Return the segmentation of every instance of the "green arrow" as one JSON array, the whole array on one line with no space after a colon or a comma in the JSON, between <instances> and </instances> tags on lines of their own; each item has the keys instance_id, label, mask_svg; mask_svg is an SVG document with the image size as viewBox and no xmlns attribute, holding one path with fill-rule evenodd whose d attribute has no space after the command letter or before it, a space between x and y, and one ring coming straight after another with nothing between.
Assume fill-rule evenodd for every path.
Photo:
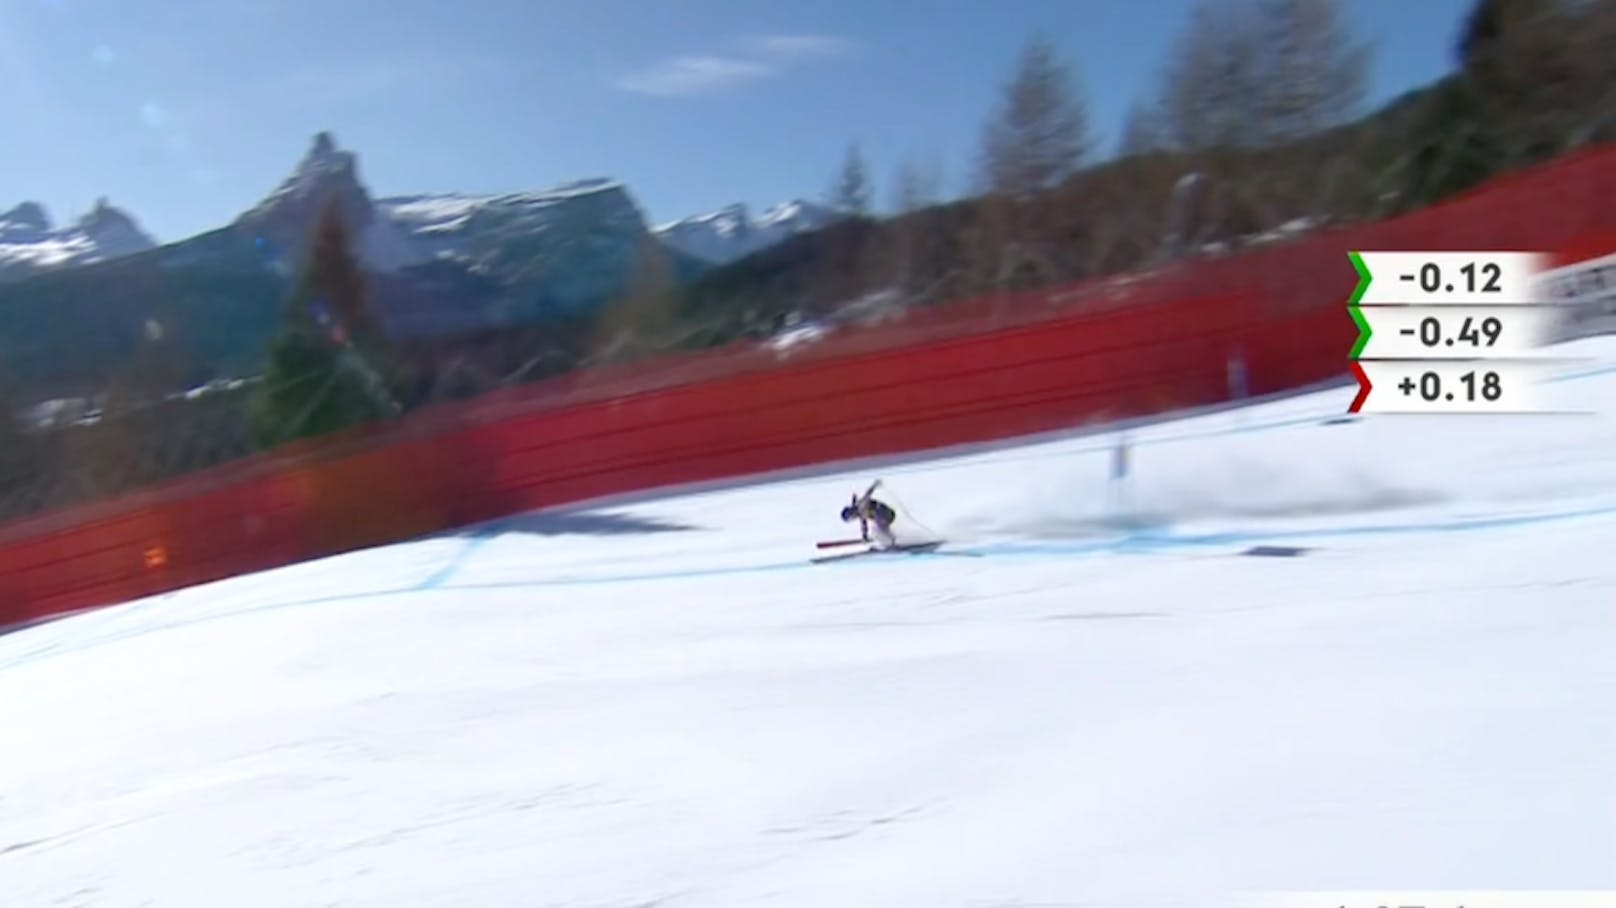
<instances>
[{"instance_id":1,"label":"green arrow","mask_svg":"<svg viewBox=\"0 0 1616 908\"><path fill-rule=\"evenodd\" d=\"M1354 360L1358 359L1369 342L1372 335L1372 329L1369 322L1360 307L1355 304L1349 304L1348 311L1359 330L1359 336L1349 355L1349 359Z\"/></svg>"},{"instance_id":2,"label":"green arrow","mask_svg":"<svg viewBox=\"0 0 1616 908\"><path fill-rule=\"evenodd\" d=\"M1351 262L1359 276L1359 280L1348 302L1349 306L1358 304L1372 282L1372 276L1361 255L1355 251L1350 251L1348 255Z\"/></svg>"}]
</instances>

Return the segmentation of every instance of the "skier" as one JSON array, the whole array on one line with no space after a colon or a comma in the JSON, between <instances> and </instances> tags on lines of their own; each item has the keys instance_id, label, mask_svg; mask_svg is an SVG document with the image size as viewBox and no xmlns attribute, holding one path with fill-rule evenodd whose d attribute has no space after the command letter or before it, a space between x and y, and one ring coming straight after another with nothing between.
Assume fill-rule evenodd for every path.
<instances>
[{"instance_id":1,"label":"skier","mask_svg":"<svg viewBox=\"0 0 1616 908\"><path fill-rule=\"evenodd\" d=\"M891 528L897 517L897 513L891 506L874 498L873 493L882 484L878 478L862 495L854 494L850 504L842 509L841 518L845 523L856 519L861 523L861 538L867 542L871 541L872 526L878 547L885 549L895 547L897 543Z\"/></svg>"}]
</instances>

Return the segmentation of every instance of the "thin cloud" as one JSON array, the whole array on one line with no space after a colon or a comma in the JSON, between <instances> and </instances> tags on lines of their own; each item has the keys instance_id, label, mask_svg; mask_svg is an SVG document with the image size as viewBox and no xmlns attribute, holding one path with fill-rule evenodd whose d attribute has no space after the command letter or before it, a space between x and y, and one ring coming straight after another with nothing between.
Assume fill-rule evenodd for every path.
<instances>
[{"instance_id":1,"label":"thin cloud","mask_svg":"<svg viewBox=\"0 0 1616 908\"><path fill-rule=\"evenodd\" d=\"M834 35L812 34L774 34L753 36L747 39L747 43L761 54L778 59L796 59L843 56L853 50L853 42L846 38Z\"/></svg>"},{"instance_id":2,"label":"thin cloud","mask_svg":"<svg viewBox=\"0 0 1616 908\"><path fill-rule=\"evenodd\" d=\"M623 91L657 97L688 97L713 93L782 75L796 64L812 59L839 56L850 52L853 46L848 39L830 35L806 34L753 35L742 40L742 44L749 52L743 55L683 55L671 58L630 73L618 79L616 85Z\"/></svg>"},{"instance_id":3,"label":"thin cloud","mask_svg":"<svg viewBox=\"0 0 1616 908\"><path fill-rule=\"evenodd\" d=\"M710 93L772 76L778 68L759 61L739 58L712 56L683 56L668 60L623 77L618 84L624 91L660 97L677 97Z\"/></svg>"}]
</instances>

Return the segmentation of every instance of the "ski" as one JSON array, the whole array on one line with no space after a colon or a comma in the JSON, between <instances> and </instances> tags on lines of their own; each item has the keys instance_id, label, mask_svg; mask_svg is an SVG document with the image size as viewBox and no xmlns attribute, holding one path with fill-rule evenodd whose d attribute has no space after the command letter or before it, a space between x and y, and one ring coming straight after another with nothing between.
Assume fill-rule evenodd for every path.
<instances>
[{"instance_id":1,"label":"ski","mask_svg":"<svg viewBox=\"0 0 1616 908\"><path fill-rule=\"evenodd\" d=\"M876 553L907 554L919 554L933 552L945 543L941 540L927 542L900 544L888 549L876 549Z\"/></svg>"},{"instance_id":2,"label":"ski","mask_svg":"<svg viewBox=\"0 0 1616 908\"><path fill-rule=\"evenodd\" d=\"M856 538L850 539L822 541L816 543L816 547L821 549L835 548L856 545L867 544L867 540Z\"/></svg>"},{"instance_id":3,"label":"ski","mask_svg":"<svg viewBox=\"0 0 1616 908\"><path fill-rule=\"evenodd\" d=\"M902 544L888 548L882 548L871 546L857 551L818 556L810 559L812 563L829 563L869 555L914 555L934 552L944 544L942 541Z\"/></svg>"}]
</instances>

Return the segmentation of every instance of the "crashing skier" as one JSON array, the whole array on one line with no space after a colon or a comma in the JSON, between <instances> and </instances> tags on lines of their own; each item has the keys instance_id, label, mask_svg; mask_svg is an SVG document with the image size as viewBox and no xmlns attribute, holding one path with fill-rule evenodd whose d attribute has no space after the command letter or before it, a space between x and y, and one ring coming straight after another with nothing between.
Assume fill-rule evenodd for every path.
<instances>
[{"instance_id":1,"label":"crashing skier","mask_svg":"<svg viewBox=\"0 0 1616 908\"><path fill-rule=\"evenodd\" d=\"M841 518L844 522L859 521L861 526L861 537L864 542L871 542L872 529L878 548L889 549L897 546L897 541L891 529L897 518L897 512L889 505L873 497L873 493L882 485L878 478L862 495L854 494L850 504L842 509Z\"/></svg>"}]
</instances>

